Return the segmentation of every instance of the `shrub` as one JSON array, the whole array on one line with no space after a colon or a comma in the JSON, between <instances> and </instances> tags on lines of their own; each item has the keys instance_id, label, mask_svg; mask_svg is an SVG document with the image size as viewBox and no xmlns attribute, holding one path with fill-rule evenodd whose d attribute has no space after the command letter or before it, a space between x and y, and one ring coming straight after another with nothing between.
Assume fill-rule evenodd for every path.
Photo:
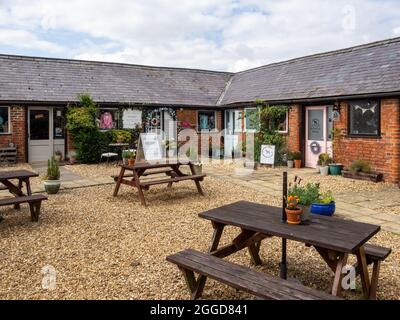
<instances>
[{"instance_id":1,"label":"shrub","mask_svg":"<svg viewBox=\"0 0 400 320\"><path fill-rule=\"evenodd\" d=\"M354 173L362 172L363 173L370 173L371 171L371 167L370 163L364 160L356 160L350 165L349 169Z\"/></svg>"},{"instance_id":2,"label":"shrub","mask_svg":"<svg viewBox=\"0 0 400 320\"><path fill-rule=\"evenodd\" d=\"M48 161L46 178L48 180L59 180L60 176L60 172L58 163L53 155L50 160L49 158Z\"/></svg>"},{"instance_id":3,"label":"shrub","mask_svg":"<svg viewBox=\"0 0 400 320\"><path fill-rule=\"evenodd\" d=\"M132 139L132 134L130 131L124 130L112 130L112 141L115 142L120 141L124 143L130 143Z\"/></svg>"},{"instance_id":4,"label":"shrub","mask_svg":"<svg viewBox=\"0 0 400 320\"><path fill-rule=\"evenodd\" d=\"M112 140L112 136L110 132L100 132L97 128L90 130L82 130L74 135L74 142L76 149L76 155L77 159L84 163L95 163L99 162L102 153L108 151L108 145Z\"/></svg>"}]
</instances>

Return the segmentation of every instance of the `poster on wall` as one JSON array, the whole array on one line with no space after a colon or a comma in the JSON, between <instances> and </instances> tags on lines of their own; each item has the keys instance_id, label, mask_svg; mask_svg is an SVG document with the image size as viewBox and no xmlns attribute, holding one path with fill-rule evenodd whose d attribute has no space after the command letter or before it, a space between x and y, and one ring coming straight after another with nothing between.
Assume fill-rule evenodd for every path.
<instances>
[{"instance_id":1,"label":"poster on wall","mask_svg":"<svg viewBox=\"0 0 400 320\"><path fill-rule=\"evenodd\" d=\"M145 161L157 161L162 159L161 137L155 133L142 133L140 136L141 145L143 149L143 153Z\"/></svg>"},{"instance_id":2,"label":"poster on wall","mask_svg":"<svg viewBox=\"0 0 400 320\"><path fill-rule=\"evenodd\" d=\"M261 146L260 163L263 164L275 165L275 146L273 145L263 145Z\"/></svg>"},{"instance_id":3,"label":"poster on wall","mask_svg":"<svg viewBox=\"0 0 400 320\"><path fill-rule=\"evenodd\" d=\"M122 117L123 123L123 128L126 129L135 129L138 125L140 126L142 122L142 112L141 110L127 109L123 111L123 119Z\"/></svg>"}]
</instances>

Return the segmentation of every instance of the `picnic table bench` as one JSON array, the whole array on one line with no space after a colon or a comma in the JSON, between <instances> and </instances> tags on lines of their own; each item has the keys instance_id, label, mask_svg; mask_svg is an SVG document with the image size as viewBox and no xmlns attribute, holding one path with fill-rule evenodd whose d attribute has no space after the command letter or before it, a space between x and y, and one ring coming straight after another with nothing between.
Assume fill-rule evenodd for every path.
<instances>
[{"instance_id":1,"label":"picnic table bench","mask_svg":"<svg viewBox=\"0 0 400 320\"><path fill-rule=\"evenodd\" d=\"M390 249L370 245L366 243L381 230L379 226L331 217L312 215L312 221L307 225L292 226L281 221L281 208L243 201L213 209L199 214L200 217L211 221L214 230L208 254L221 259L247 248L254 264L262 264L259 254L261 243L264 239L273 236L304 243L309 246L313 246L334 274L331 292L333 296L341 297L343 268L347 264L348 256L353 253L357 259L356 270L361 279L363 291L366 298L375 299L379 272L379 265L390 253ZM208 276L216 278L215 274L206 273L205 268L195 270L186 266L190 270L200 273L194 287L191 285L193 299L201 296ZM228 244L219 248L219 243L226 225L240 228L240 234ZM367 265L374 262L374 270L371 281L369 275ZM239 284L231 283L232 287Z\"/></svg>"},{"instance_id":2,"label":"picnic table bench","mask_svg":"<svg viewBox=\"0 0 400 320\"><path fill-rule=\"evenodd\" d=\"M132 166L124 165L120 165L121 169L118 176L113 176L116 183L113 196L117 196L121 185L122 184L138 188L138 196L142 205L146 206L143 190L148 190L151 186L163 184L167 184L169 188L172 187L173 183L190 180L194 181L200 195L204 195L200 182L204 180L205 175L201 174L202 175L195 174L194 164L190 162L187 163L171 162L165 161L167 162L155 163L136 163ZM147 177L164 173L169 178L155 178L147 180L141 180L140 177ZM183 166L189 166L191 174L185 174L179 169ZM126 174L126 171L133 172Z\"/></svg>"},{"instance_id":3,"label":"picnic table bench","mask_svg":"<svg viewBox=\"0 0 400 320\"><path fill-rule=\"evenodd\" d=\"M167 261L176 264L182 272L193 299L197 299L201 296L197 294L197 289L200 284L201 277L208 277L237 289L242 290L262 299L275 300L340 300L340 298L321 291L319 291L306 287L299 283L288 281L259 272L253 270L218 258L211 255L189 249L167 257ZM194 273L198 273L201 276L196 280Z\"/></svg>"},{"instance_id":4,"label":"picnic table bench","mask_svg":"<svg viewBox=\"0 0 400 320\"><path fill-rule=\"evenodd\" d=\"M33 222L37 222L39 218L40 212L41 204L43 200L47 200L46 196L40 194L32 195L30 183L30 178L39 176L37 173L26 170L16 170L12 171L8 171L0 172L0 181L1 185L0 190L7 190L15 196L12 198L8 198L0 199L0 206L6 206L13 205L15 209L20 209L20 205L24 203L28 203L30 207L31 219ZM26 193L23 192L23 186L24 182L26 187ZM11 180L18 180L18 184L16 184Z\"/></svg>"}]
</instances>

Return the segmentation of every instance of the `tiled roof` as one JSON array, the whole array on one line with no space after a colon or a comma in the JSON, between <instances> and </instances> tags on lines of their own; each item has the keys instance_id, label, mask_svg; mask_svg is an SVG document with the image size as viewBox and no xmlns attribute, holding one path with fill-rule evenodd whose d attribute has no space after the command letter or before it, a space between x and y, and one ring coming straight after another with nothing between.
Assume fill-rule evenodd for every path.
<instances>
[{"instance_id":1,"label":"tiled roof","mask_svg":"<svg viewBox=\"0 0 400 320\"><path fill-rule=\"evenodd\" d=\"M302 100L369 94L400 93L400 37L360 46L306 57L268 65L234 74L230 73L190 69L141 66L125 64L58 59L0 55L0 101L18 101L65 102L76 101L79 93L89 92L97 102L114 103L139 103L184 106L205 106L209 107L251 102L257 99L263 99L271 102L279 101Z\"/></svg>"},{"instance_id":2,"label":"tiled roof","mask_svg":"<svg viewBox=\"0 0 400 320\"><path fill-rule=\"evenodd\" d=\"M220 104L228 104L244 102L251 102L257 99L264 99L268 101L281 101L314 99L318 98L359 95L377 93L383 93L400 92L400 37L361 46L295 59L285 62L272 64L235 74Z\"/></svg>"},{"instance_id":3,"label":"tiled roof","mask_svg":"<svg viewBox=\"0 0 400 320\"><path fill-rule=\"evenodd\" d=\"M231 75L230 73L188 69L152 67L125 64L42 58L0 55L0 101L26 101L63 102L76 101L79 93L89 92L97 102L118 103L146 103L176 105L215 106Z\"/></svg>"}]
</instances>

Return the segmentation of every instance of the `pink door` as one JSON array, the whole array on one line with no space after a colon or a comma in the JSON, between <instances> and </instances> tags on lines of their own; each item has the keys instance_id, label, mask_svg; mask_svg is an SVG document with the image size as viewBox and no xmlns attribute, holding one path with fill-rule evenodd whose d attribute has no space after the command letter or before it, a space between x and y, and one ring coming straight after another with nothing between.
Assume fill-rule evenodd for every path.
<instances>
[{"instance_id":1,"label":"pink door","mask_svg":"<svg viewBox=\"0 0 400 320\"><path fill-rule=\"evenodd\" d=\"M310 168L314 168L317 166L318 158L321 153L327 153L331 154L332 150L331 134L332 122L331 111L331 107L325 106L320 106L316 107L307 107L306 110L306 161L305 165Z\"/></svg>"}]
</instances>

